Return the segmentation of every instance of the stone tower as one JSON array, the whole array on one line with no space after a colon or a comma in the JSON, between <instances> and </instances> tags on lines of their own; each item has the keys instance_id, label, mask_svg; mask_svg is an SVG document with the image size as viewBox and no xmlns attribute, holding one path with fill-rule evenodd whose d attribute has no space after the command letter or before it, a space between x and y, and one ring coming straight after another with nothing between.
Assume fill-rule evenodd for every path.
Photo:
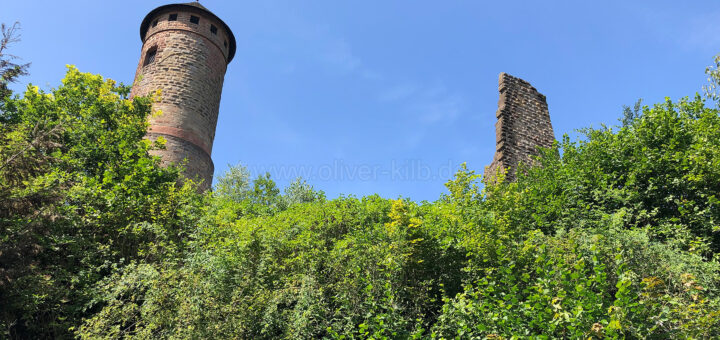
<instances>
[{"instance_id":1,"label":"stone tower","mask_svg":"<svg viewBox=\"0 0 720 340\"><path fill-rule=\"evenodd\" d=\"M545 97L526 81L509 75L502 72L499 77L499 89L500 95L497 112L496 135L496 149L492 163L485 170L485 179L492 179L498 169L508 169L506 180L514 180L517 166L521 162L527 163L531 161L531 155L537 154L537 147L551 147L555 141L554 134Z\"/></svg>"},{"instance_id":2,"label":"stone tower","mask_svg":"<svg viewBox=\"0 0 720 340\"><path fill-rule=\"evenodd\" d=\"M236 43L233 33L221 19L197 2L161 6L153 10L143 19L140 29L140 37L143 43L131 96L144 96L161 89L161 99L153 104L153 112L160 110L163 114L151 116L148 138L154 140L161 136L167 141L165 150L157 150L152 153L161 157L163 164L186 162L186 176L204 181L200 189L206 190L210 187L214 168L211 155L217 121L222 88L227 66L234 56L236 49Z\"/></svg>"}]
</instances>

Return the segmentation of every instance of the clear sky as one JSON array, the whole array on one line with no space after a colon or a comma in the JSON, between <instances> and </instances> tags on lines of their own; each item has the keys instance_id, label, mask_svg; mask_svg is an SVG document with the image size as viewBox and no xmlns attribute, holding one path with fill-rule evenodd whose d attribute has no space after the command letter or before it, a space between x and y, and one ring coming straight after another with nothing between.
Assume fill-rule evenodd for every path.
<instances>
[{"instance_id":1,"label":"clear sky","mask_svg":"<svg viewBox=\"0 0 720 340\"><path fill-rule=\"evenodd\" d=\"M230 25L238 41L237 55L227 69L213 154L216 178L229 164L244 163L255 175L268 169L282 188L298 174L333 198L341 194L361 196L376 193L388 198L407 197L418 200L436 200L445 189L444 184L462 161L479 172L491 162L495 145L494 127L498 96L497 85L500 71L526 79L547 97L556 138L583 127L617 123L623 105L631 105L640 97L647 104L696 94L705 82L704 69L720 51L720 3L716 1L409 1L348 1L326 0L286 1L230 1L208 0L200 2ZM46 88L58 86L67 64L131 84L140 54L139 24L148 12L166 1L29 1L3 0L0 22L22 24L22 41L10 51L31 63L31 75L21 80Z\"/></svg>"}]
</instances>

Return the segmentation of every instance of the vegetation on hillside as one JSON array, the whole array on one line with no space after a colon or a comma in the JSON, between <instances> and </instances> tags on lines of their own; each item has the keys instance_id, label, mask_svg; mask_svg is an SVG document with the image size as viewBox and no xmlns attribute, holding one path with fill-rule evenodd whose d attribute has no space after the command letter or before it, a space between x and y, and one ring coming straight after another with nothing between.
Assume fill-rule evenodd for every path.
<instances>
[{"instance_id":1,"label":"vegetation on hillside","mask_svg":"<svg viewBox=\"0 0 720 340\"><path fill-rule=\"evenodd\" d=\"M129 88L70 67L61 85L47 93L31 85L22 96L3 95L0 116L0 338L239 338L243 339L386 338L480 339L485 338L720 338L720 111L712 94L625 110L619 126L583 129L584 137L576 141L565 137L552 149L544 150L535 167L521 167L516 182L492 181L484 185L477 174L463 166L447 184L448 193L433 202L353 196L330 199L300 179L281 192L267 174L252 180L242 166L232 167L210 193L198 194L191 180L180 181L179 168L163 168L147 151L164 145L143 140L152 98L128 98Z\"/></svg>"}]
</instances>

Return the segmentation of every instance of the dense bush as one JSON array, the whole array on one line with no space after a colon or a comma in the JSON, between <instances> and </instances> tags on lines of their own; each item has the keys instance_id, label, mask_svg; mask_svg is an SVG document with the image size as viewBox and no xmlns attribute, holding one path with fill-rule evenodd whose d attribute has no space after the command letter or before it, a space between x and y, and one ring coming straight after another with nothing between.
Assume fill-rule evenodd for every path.
<instances>
[{"instance_id":1,"label":"dense bush","mask_svg":"<svg viewBox=\"0 0 720 340\"><path fill-rule=\"evenodd\" d=\"M94 311L86 309L95 283L128 261L141 260L147 263L164 260L181 251L193 220L197 219L194 190L189 182L185 187L177 186L178 169L159 167L159 161L149 156L147 151L154 146L142 139L147 128L146 118L150 111L150 98L126 99L130 89L98 76L81 73L71 66L62 85L47 94L30 85L22 98L5 98L0 117L0 330L0 337L35 338L55 338L67 336L69 328L77 325L82 317Z\"/></svg>"},{"instance_id":2,"label":"dense bush","mask_svg":"<svg viewBox=\"0 0 720 340\"><path fill-rule=\"evenodd\" d=\"M0 118L0 290L2 335L20 338L57 337L108 338L438 338L720 338L720 250L718 193L720 188L720 116L713 100L699 97L626 110L620 126L584 130L585 137L572 142L567 136L529 165L520 167L516 182L504 182L502 172L486 183L464 165L447 185L449 193L430 203L374 196L329 198L299 179L282 192L266 173L252 181L243 166L232 167L209 194L196 194L192 180L178 185L179 168L164 168L147 151L163 145L143 141L151 102L150 98L127 99L127 88L71 68L62 86L47 94L31 86L22 98L4 98Z\"/></svg>"},{"instance_id":3,"label":"dense bush","mask_svg":"<svg viewBox=\"0 0 720 340\"><path fill-rule=\"evenodd\" d=\"M498 213L503 221L552 234L558 230L563 230L601 219L607 214L623 210L625 218L623 225L627 228L648 228L652 238L709 258L720 250L720 208L717 197L720 187L720 121L717 108L706 107L704 100L698 96L693 100L683 99L676 103L668 100L623 119L626 125L614 128L584 129L586 139L573 142L566 137L558 144L562 155L549 149L542 157L541 166L530 169L520 175L517 183L488 188L492 193L486 203L489 209Z\"/></svg>"},{"instance_id":4,"label":"dense bush","mask_svg":"<svg viewBox=\"0 0 720 340\"><path fill-rule=\"evenodd\" d=\"M522 167L515 182L489 181L482 191L476 174L463 167L447 185L450 193L434 203L416 204L407 200L389 200L378 197L325 199L321 196L287 208L277 190L266 190L269 178L260 176L251 190L248 182L223 179L220 183L242 183L240 192L221 188L208 199L209 212L194 237L187 257L180 262L130 267L108 280L102 291L109 307L85 323L80 334L93 337L108 334L131 337L348 338L476 338L544 335L559 338L619 337L642 338L720 337L720 265L717 261L717 210L720 116L699 97L647 107L624 118L625 126L585 130L586 138L572 143L566 136L556 149L545 150L534 167Z\"/></svg>"}]
</instances>

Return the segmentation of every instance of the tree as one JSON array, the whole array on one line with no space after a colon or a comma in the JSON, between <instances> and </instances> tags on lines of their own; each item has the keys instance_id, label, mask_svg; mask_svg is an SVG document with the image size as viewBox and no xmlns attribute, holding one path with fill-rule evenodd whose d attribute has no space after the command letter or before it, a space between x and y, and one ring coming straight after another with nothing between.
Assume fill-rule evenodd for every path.
<instances>
[{"instance_id":1,"label":"tree","mask_svg":"<svg viewBox=\"0 0 720 340\"><path fill-rule=\"evenodd\" d=\"M187 239L188 229L197 215L189 212L199 200L190 183L178 187L179 168L161 168L159 159L148 155L150 149L163 146L144 139L152 100L140 97L128 99L129 88L97 75L82 73L70 66L61 86L46 93L31 84L21 98L3 97L4 110L0 114L0 302L0 335L21 338L62 338L94 308L92 304L93 286L113 271L133 261L153 262L181 251Z\"/></svg>"},{"instance_id":2,"label":"tree","mask_svg":"<svg viewBox=\"0 0 720 340\"><path fill-rule=\"evenodd\" d=\"M250 190L250 174L247 168L240 164L235 165L231 165L224 175L219 178L214 190L216 195L221 196L234 201L239 202L246 198Z\"/></svg>"},{"instance_id":3,"label":"tree","mask_svg":"<svg viewBox=\"0 0 720 340\"><path fill-rule=\"evenodd\" d=\"M285 188L284 193L285 193L284 198L287 206L303 203L312 202L325 199L325 194L321 191L315 191L312 185L308 184L305 180L300 177L298 177Z\"/></svg>"},{"instance_id":4,"label":"tree","mask_svg":"<svg viewBox=\"0 0 720 340\"><path fill-rule=\"evenodd\" d=\"M7 49L14 43L18 42L20 38L19 30L21 25L17 22L8 28L4 23L0 24L0 32L2 36L0 39L0 100L10 95L11 91L8 87L10 83L17 81L17 78L25 74L26 76L30 63L18 64L15 62L19 57L7 53ZM0 105L0 110L3 108Z\"/></svg>"},{"instance_id":5,"label":"tree","mask_svg":"<svg viewBox=\"0 0 720 340\"><path fill-rule=\"evenodd\" d=\"M464 165L447 185L449 193L436 202L418 204L405 199L389 200L375 196L312 200L308 184L296 180L282 195L267 173L250 183L246 172L231 171L243 199L236 200L222 194L208 196L208 206L186 258L126 267L98 287L103 308L85 321L76 334L81 338L118 337L297 339L412 338L459 339L510 338L643 338L672 339L720 337L720 226L720 110L699 96L624 110L620 126L585 129L583 139L573 141L567 136L525 169L511 182L501 180L481 186L479 176ZM286 207L283 202L303 202Z\"/></svg>"},{"instance_id":6,"label":"tree","mask_svg":"<svg viewBox=\"0 0 720 340\"><path fill-rule=\"evenodd\" d=\"M708 77L707 79L708 83L703 87L706 97L717 102L720 98L720 94L718 92L720 89L720 55L716 55L713 60L713 65L707 67L705 72Z\"/></svg>"}]
</instances>

